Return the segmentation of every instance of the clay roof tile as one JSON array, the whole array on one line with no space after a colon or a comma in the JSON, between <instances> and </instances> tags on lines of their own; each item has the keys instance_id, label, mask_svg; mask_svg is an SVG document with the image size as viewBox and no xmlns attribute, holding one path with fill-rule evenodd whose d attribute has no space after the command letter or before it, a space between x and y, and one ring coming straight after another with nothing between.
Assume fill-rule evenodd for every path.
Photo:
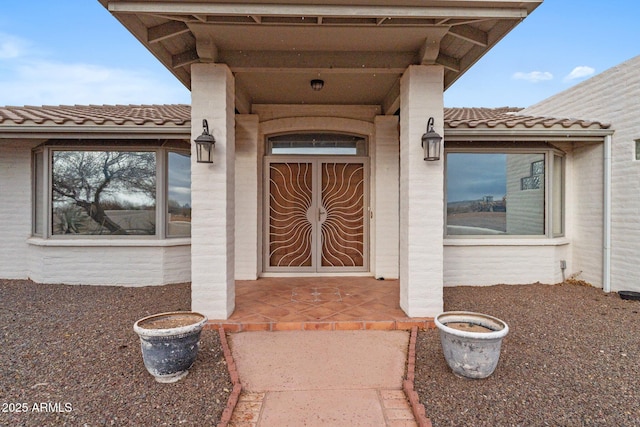
<instances>
[{"instance_id":1,"label":"clay roof tile","mask_svg":"<svg viewBox=\"0 0 640 427\"><path fill-rule=\"evenodd\" d=\"M120 126L153 124L159 126L170 124L181 126L190 122L190 106L185 104L168 104L166 105L80 105L0 107L0 125L18 125L30 123L40 125L51 122L57 125L79 125L92 124L100 125L111 123ZM578 127L608 129L611 125L603 123L576 119L521 115L522 108L501 107L499 108L445 108L444 114L445 126L449 128L495 128L504 127L509 129L519 127L531 128L538 127L550 128L557 126L564 128Z\"/></svg>"}]
</instances>

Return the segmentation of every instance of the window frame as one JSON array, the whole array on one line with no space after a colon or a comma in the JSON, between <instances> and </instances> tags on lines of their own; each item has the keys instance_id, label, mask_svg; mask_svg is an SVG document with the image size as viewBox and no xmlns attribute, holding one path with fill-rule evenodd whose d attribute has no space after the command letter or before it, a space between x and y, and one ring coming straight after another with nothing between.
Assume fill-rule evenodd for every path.
<instances>
[{"instance_id":1,"label":"window frame","mask_svg":"<svg viewBox=\"0 0 640 427\"><path fill-rule=\"evenodd\" d=\"M265 156L310 156L314 157L323 156L354 157L369 157L369 142L366 136L355 133L335 131L301 131L295 132L283 132L266 135L265 140ZM278 142L278 138L297 137L301 139L312 135L317 135L321 138L324 136L331 137L331 136L347 138L353 138L356 142L356 153L334 153L321 151L317 152L310 150L302 152L274 153L274 142ZM358 149L358 141L362 142L362 148L360 152ZM289 148L296 148L293 142ZM302 146L298 148L310 148Z\"/></svg>"},{"instance_id":2,"label":"window frame","mask_svg":"<svg viewBox=\"0 0 640 427\"><path fill-rule=\"evenodd\" d=\"M451 142L445 145L444 156L444 207L443 211L444 221L443 234L445 239L547 239L565 237L566 200L565 193L566 171L566 153L559 149L545 142L539 142L505 143L497 141L492 143L462 142ZM477 234L448 234L448 211L447 167L448 155L452 153L479 154L544 154L544 217L543 222L545 231L541 234L530 235L516 234L491 234L485 235ZM561 191L560 198L560 233L554 233L554 197L553 188L555 171L554 164L556 157L561 158L561 174L559 186Z\"/></svg>"},{"instance_id":3,"label":"window frame","mask_svg":"<svg viewBox=\"0 0 640 427\"><path fill-rule=\"evenodd\" d=\"M185 155L191 156L189 141L175 140L111 141L62 141L50 140L32 149L32 220L31 233L32 237L48 240L79 240L83 239L110 240L156 240L190 238L191 234L169 236L168 231L168 160L169 152L175 152ZM52 180L54 151L82 151L103 152L107 151L128 152L155 152L155 177L156 181L155 200L155 233L151 235L76 234L62 235L53 233L53 199ZM40 206L43 212L37 212L38 185L42 186ZM36 169L37 159L39 155L42 160L42 177ZM40 233L36 233L36 225L39 219L43 227Z\"/></svg>"},{"instance_id":4,"label":"window frame","mask_svg":"<svg viewBox=\"0 0 640 427\"><path fill-rule=\"evenodd\" d=\"M164 166L162 175L164 191L164 209L163 209L165 218L163 223L164 225L163 229L165 238L169 239L180 238L186 238L191 237L191 227L189 227L189 234L169 234L169 221L170 217L169 208L169 189L170 185L169 174L170 160L169 158L171 153L175 153L181 155L185 155L190 159L191 154L189 150L166 149L164 156ZM194 205L190 193L190 206ZM161 179L158 176L158 181ZM191 182L190 187L191 189Z\"/></svg>"},{"instance_id":5,"label":"window frame","mask_svg":"<svg viewBox=\"0 0 640 427\"><path fill-rule=\"evenodd\" d=\"M45 237L47 229L45 220L43 217L42 212L38 212L38 208L43 211L46 211L44 203L46 199L45 192L48 180L45 172L46 168L46 158L42 149L35 149L32 153L31 165L32 191L32 197L31 212L32 216L31 227L31 235L35 237Z\"/></svg>"}]
</instances>

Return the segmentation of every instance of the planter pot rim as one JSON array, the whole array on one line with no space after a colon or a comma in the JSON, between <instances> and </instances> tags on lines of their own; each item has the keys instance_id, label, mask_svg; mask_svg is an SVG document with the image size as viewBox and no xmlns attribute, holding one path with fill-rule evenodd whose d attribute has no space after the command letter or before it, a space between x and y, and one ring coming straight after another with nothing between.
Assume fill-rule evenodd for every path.
<instances>
[{"instance_id":1,"label":"planter pot rim","mask_svg":"<svg viewBox=\"0 0 640 427\"><path fill-rule=\"evenodd\" d=\"M196 312L177 311L175 312L168 312L151 315L138 320L134 324L133 328L136 333L141 336L154 337L159 337L183 334L202 329L204 325L208 320L207 316ZM154 320L158 320L164 317L167 318L175 317L192 318L192 320L182 326L163 328L149 328L144 326Z\"/></svg>"},{"instance_id":2,"label":"planter pot rim","mask_svg":"<svg viewBox=\"0 0 640 427\"><path fill-rule=\"evenodd\" d=\"M621 290L622 291L618 291L620 298L627 300L640 300L640 292Z\"/></svg>"},{"instance_id":3,"label":"planter pot rim","mask_svg":"<svg viewBox=\"0 0 640 427\"><path fill-rule=\"evenodd\" d=\"M495 317L481 313L462 311L451 311L441 313L435 317L434 321L438 329L455 336L466 338L471 338L481 340L489 340L500 339L508 334L509 328L505 322ZM493 332L480 332L464 331L447 326L445 323L450 323L453 322L467 322L477 324L488 328L494 330ZM501 329L495 330L497 328Z\"/></svg>"}]
</instances>

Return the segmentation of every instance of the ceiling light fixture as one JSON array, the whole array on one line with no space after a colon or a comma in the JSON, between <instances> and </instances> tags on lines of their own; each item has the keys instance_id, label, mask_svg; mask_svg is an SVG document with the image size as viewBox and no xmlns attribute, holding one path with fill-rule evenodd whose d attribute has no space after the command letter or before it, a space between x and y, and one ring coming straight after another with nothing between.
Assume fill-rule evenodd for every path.
<instances>
[{"instance_id":1,"label":"ceiling light fixture","mask_svg":"<svg viewBox=\"0 0 640 427\"><path fill-rule=\"evenodd\" d=\"M324 86L324 81L320 79L314 79L310 81L311 88L315 91L320 91Z\"/></svg>"}]
</instances>

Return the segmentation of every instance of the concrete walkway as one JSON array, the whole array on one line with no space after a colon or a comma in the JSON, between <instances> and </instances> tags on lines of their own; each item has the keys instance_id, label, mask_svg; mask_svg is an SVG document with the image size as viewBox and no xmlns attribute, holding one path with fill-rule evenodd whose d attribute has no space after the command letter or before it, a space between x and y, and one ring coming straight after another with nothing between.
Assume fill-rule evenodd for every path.
<instances>
[{"instance_id":1,"label":"concrete walkway","mask_svg":"<svg viewBox=\"0 0 640 427\"><path fill-rule=\"evenodd\" d=\"M279 426L350 426L417 426L402 388L409 338L407 331L287 331L283 332L251 332L230 334L229 339L243 389L237 406L232 416L230 426Z\"/></svg>"}]
</instances>

